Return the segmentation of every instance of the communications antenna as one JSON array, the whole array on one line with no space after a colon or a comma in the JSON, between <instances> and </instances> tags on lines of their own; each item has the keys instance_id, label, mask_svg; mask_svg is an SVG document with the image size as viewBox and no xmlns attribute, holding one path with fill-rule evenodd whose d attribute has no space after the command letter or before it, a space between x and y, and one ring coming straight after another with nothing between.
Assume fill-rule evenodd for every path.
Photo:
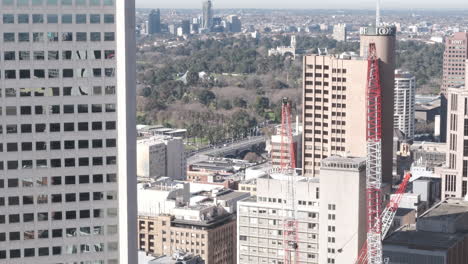
<instances>
[{"instance_id":1,"label":"communications antenna","mask_svg":"<svg viewBox=\"0 0 468 264\"><path fill-rule=\"evenodd\" d=\"M376 25L374 26L378 27L381 26L381 12L380 8L381 0L375 0L377 1L376 6Z\"/></svg>"}]
</instances>

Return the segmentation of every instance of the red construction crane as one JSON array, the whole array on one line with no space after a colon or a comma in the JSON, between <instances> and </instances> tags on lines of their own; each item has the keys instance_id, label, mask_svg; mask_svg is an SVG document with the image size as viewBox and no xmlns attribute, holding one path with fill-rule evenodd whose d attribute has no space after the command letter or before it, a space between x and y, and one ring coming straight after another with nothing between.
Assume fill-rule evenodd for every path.
<instances>
[{"instance_id":1,"label":"red construction crane","mask_svg":"<svg viewBox=\"0 0 468 264\"><path fill-rule=\"evenodd\" d=\"M412 176L410 173L407 173L404 178L402 182L392 198L382 213L381 217L380 217L382 225L382 230L381 237L382 241L386 236L389 231L396 213L407 186ZM367 246L367 241L361 249L358 259L355 263L358 264L364 264L368 263Z\"/></svg>"},{"instance_id":2,"label":"red construction crane","mask_svg":"<svg viewBox=\"0 0 468 264\"><path fill-rule=\"evenodd\" d=\"M382 174L382 108L381 103L382 101L379 62L379 58L377 56L375 43L370 43L368 53L367 91L367 160L366 164L367 210L367 260L369 264L382 264L382 256L381 221L380 217L381 211L381 196Z\"/></svg>"},{"instance_id":3,"label":"red construction crane","mask_svg":"<svg viewBox=\"0 0 468 264\"><path fill-rule=\"evenodd\" d=\"M281 173L288 176L287 197L284 219L283 220L283 236L284 258L284 264L295 264L299 262L298 241L298 224L296 216L295 193L296 159L296 153L293 137L291 106L287 98L283 98L282 105L281 143L281 155L280 159Z\"/></svg>"}]
</instances>

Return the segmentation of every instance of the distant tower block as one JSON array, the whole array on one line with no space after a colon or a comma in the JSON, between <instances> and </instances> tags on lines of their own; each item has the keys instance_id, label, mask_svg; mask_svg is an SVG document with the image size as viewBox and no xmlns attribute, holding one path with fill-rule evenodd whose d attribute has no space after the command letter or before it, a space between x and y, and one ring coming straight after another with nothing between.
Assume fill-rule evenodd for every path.
<instances>
[{"instance_id":1,"label":"distant tower block","mask_svg":"<svg viewBox=\"0 0 468 264\"><path fill-rule=\"evenodd\" d=\"M382 92L382 164L383 183L391 183L392 179L392 152L394 124L393 118L394 114L395 64L396 26L382 26L376 27L372 26L370 27L362 27L360 30L360 53L361 57L368 57L369 43L375 43L377 55L376 55L380 60L380 76Z\"/></svg>"},{"instance_id":2,"label":"distant tower block","mask_svg":"<svg viewBox=\"0 0 468 264\"><path fill-rule=\"evenodd\" d=\"M292 35L291 38L290 46L295 49L296 49L296 44L297 46L296 40L296 36L294 35Z\"/></svg>"}]
</instances>

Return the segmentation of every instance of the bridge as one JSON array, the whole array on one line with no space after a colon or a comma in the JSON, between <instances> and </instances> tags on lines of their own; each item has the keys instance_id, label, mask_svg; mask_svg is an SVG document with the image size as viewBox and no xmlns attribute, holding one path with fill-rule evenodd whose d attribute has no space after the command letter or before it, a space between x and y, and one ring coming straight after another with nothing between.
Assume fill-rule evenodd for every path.
<instances>
[{"instance_id":1,"label":"bridge","mask_svg":"<svg viewBox=\"0 0 468 264\"><path fill-rule=\"evenodd\" d=\"M266 140L265 136L259 136L255 137L251 137L247 139L232 143L233 144L226 144L220 147L216 147L196 153L190 157L187 158L187 164L193 164L207 159L207 157L236 157L240 155L245 154L248 152L258 150L264 150L265 146Z\"/></svg>"}]
</instances>

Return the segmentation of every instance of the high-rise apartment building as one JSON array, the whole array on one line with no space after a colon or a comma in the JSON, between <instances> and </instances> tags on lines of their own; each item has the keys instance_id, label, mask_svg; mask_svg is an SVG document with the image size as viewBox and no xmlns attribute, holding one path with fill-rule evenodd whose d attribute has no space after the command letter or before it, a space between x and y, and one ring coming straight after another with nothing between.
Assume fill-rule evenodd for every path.
<instances>
[{"instance_id":1,"label":"high-rise apartment building","mask_svg":"<svg viewBox=\"0 0 468 264\"><path fill-rule=\"evenodd\" d=\"M241 32L242 28L242 26L241 21L238 16L234 15L229 15L231 16L228 16L227 20L229 23L229 31L235 33Z\"/></svg>"},{"instance_id":2,"label":"high-rise apartment building","mask_svg":"<svg viewBox=\"0 0 468 264\"><path fill-rule=\"evenodd\" d=\"M350 157L335 157L326 158L322 163L320 181L320 198L319 203L320 207L319 222L319 263L329 263L352 264L358 257L360 249L367 238L366 203L366 158Z\"/></svg>"},{"instance_id":3,"label":"high-rise apartment building","mask_svg":"<svg viewBox=\"0 0 468 264\"><path fill-rule=\"evenodd\" d=\"M344 43L347 39L347 33L346 24L342 23L334 25L333 30L333 39L334 39L338 41L344 41Z\"/></svg>"},{"instance_id":4,"label":"high-rise apartment building","mask_svg":"<svg viewBox=\"0 0 468 264\"><path fill-rule=\"evenodd\" d=\"M447 128L446 132L447 136L447 144L448 150L446 154L446 166L438 171L442 179L442 198L447 198L451 197L462 198L467 195L468 175L468 141L466 138L468 135L468 118L465 117L468 115L468 79L467 84L464 88L449 88L447 92L448 103L447 112Z\"/></svg>"},{"instance_id":5,"label":"high-rise apartment building","mask_svg":"<svg viewBox=\"0 0 468 264\"><path fill-rule=\"evenodd\" d=\"M445 46L443 68L443 79L441 89L441 100L440 133L440 142L447 142L447 127L448 117L447 113L448 109L447 103L448 103L447 93L449 88L456 88L465 85L465 61L468 57L468 33L464 32L458 32L446 39Z\"/></svg>"},{"instance_id":6,"label":"high-rise apartment building","mask_svg":"<svg viewBox=\"0 0 468 264\"><path fill-rule=\"evenodd\" d=\"M285 257L284 232L284 219L292 216L290 204L295 205L298 231L297 238L297 254L291 253L296 256L297 263L329 263L352 264L357 258L360 249L366 238L366 225L365 158L355 158L331 157L322 161L321 174L320 179L297 176L294 180L295 195L291 196L287 192L291 176L279 174L273 174L258 178L256 184L257 195L238 203L238 256L237 263L249 264L258 263L284 263ZM292 204L287 200L295 197Z\"/></svg>"},{"instance_id":7,"label":"high-rise apartment building","mask_svg":"<svg viewBox=\"0 0 468 264\"><path fill-rule=\"evenodd\" d=\"M103 264L136 263L136 212L135 141L135 17L134 1L94 0L85 1L81 0L5 0L0 2L0 93L0 139L0 263L64 263Z\"/></svg>"},{"instance_id":8,"label":"high-rise apartment building","mask_svg":"<svg viewBox=\"0 0 468 264\"><path fill-rule=\"evenodd\" d=\"M212 2L209 0L204 2L203 3L203 8L202 25L201 25L203 29L205 29L210 30L213 25L213 19Z\"/></svg>"},{"instance_id":9,"label":"high-rise apartment building","mask_svg":"<svg viewBox=\"0 0 468 264\"><path fill-rule=\"evenodd\" d=\"M384 181L391 182L392 174L393 117L394 64L395 32L395 27L383 27L375 28L371 27L361 29L361 57L345 54L339 56L327 55L312 55L304 57L303 121L304 125L303 142L303 162L304 177L319 177L321 160L327 157L346 154L356 156L366 156L366 129L367 125L366 108L366 92L368 63L367 59L369 44L376 43L377 55L381 59L380 67L382 91L382 117L383 133L382 140L383 174Z\"/></svg>"},{"instance_id":10,"label":"high-rise apartment building","mask_svg":"<svg viewBox=\"0 0 468 264\"><path fill-rule=\"evenodd\" d=\"M400 70L396 70L395 73L394 103L394 128L399 130L404 133L406 140L411 140L414 138L415 122L415 104L416 84L416 80L414 75L408 72L404 72Z\"/></svg>"},{"instance_id":11,"label":"high-rise apartment building","mask_svg":"<svg viewBox=\"0 0 468 264\"><path fill-rule=\"evenodd\" d=\"M156 9L158 10L152 10L149 15L148 20L148 34L152 35L153 34L161 33L161 26L160 9Z\"/></svg>"},{"instance_id":12,"label":"high-rise apartment building","mask_svg":"<svg viewBox=\"0 0 468 264\"><path fill-rule=\"evenodd\" d=\"M467 59L468 45L468 33L464 32L457 32L452 36L447 38L445 42L445 47L443 67L443 80L441 89L441 93L446 94L449 88L459 87L465 84L465 60Z\"/></svg>"},{"instance_id":13,"label":"high-rise apartment building","mask_svg":"<svg viewBox=\"0 0 468 264\"><path fill-rule=\"evenodd\" d=\"M237 218L237 243L238 251L237 263L249 264L258 263L284 263L285 257L285 245L283 245L284 237L283 233L284 227L284 220L291 212L291 208L287 206L288 193L288 176L279 174L275 174L257 179L257 196L252 197L238 203ZM297 177L295 185L296 192L294 204L296 205L298 222L298 263L305 263L310 264L319 262L319 180L301 177Z\"/></svg>"}]
</instances>

